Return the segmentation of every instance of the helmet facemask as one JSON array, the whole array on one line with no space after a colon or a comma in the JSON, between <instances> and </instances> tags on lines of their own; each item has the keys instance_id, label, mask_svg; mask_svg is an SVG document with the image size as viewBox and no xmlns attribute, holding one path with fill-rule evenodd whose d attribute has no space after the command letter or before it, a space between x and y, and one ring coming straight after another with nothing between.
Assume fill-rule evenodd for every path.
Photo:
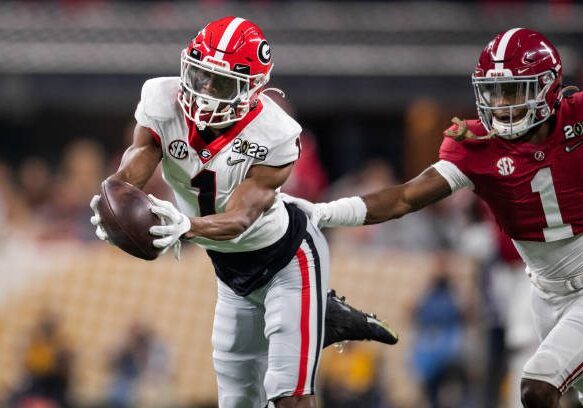
<instances>
[{"instance_id":1,"label":"helmet facemask","mask_svg":"<svg viewBox=\"0 0 583 408\"><path fill-rule=\"evenodd\" d=\"M249 112L251 101L256 92L269 81L269 74L247 75L242 73L234 72L229 69L228 63L208 57L201 61L188 55L186 50L183 50L181 56L181 74L180 81L182 92L178 99L186 117L194 122L199 130L203 130L208 126L215 128L224 128L235 122L240 120Z\"/></svg>"},{"instance_id":2,"label":"helmet facemask","mask_svg":"<svg viewBox=\"0 0 583 408\"><path fill-rule=\"evenodd\" d=\"M546 95L555 80L555 75L549 70L538 75L530 76L492 76L480 77L472 76L472 81L476 97L477 108L481 121L488 131L494 130L498 136L511 140L524 135L527 131L548 119L551 114L551 109L546 102Z\"/></svg>"}]
</instances>

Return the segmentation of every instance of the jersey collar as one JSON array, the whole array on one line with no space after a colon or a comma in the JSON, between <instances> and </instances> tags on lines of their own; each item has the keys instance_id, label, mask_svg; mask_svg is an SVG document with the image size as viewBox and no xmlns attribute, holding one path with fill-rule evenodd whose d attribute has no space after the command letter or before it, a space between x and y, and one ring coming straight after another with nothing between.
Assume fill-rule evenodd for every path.
<instances>
[{"instance_id":1,"label":"jersey collar","mask_svg":"<svg viewBox=\"0 0 583 408\"><path fill-rule=\"evenodd\" d=\"M259 99L257 105L242 119L236 122L231 126L222 134L208 144L203 139L193 121L186 119L188 130L188 139L189 143L196 151L201 162L206 163L214 157L223 147L229 143L252 121L259 115L263 108L262 102Z\"/></svg>"}]
</instances>

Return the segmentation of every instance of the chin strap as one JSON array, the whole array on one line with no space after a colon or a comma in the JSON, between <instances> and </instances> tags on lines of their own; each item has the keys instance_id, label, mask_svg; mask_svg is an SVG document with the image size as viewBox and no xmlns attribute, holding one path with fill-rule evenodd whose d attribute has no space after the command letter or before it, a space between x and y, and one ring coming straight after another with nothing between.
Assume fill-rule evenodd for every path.
<instances>
[{"instance_id":1,"label":"chin strap","mask_svg":"<svg viewBox=\"0 0 583 408\"><path fill-rule=\"evenodd\" d=\"M201 121L200 116L200 115L202 112L203 108L201 107L199 107L196 112L195 114L194 121L197 127L200 131L204 130L207 126L209 124L205 121Z\"/></svg>"}]
</instances>

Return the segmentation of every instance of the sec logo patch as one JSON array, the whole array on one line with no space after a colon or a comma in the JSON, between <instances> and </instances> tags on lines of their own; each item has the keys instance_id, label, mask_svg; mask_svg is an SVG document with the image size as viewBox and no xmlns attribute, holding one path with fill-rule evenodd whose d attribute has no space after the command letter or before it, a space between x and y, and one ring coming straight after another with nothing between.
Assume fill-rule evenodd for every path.
<instances>
[{"instance_id":1,"label":"sec logo patch","mask_svg":"<svg viewBox=\"0 0 583 408\"><path fill-rule=\"evenodd\" d=\"M188 154L188 148L185 142L180 140L174 140L169 144L168 151L171 156L177 159L181 160L186 158Z\"/></svg>"},{"instance_id":2,"label":"sec logo patch","mask_svg":"<svg viewBox=\"0 0 583 408\"><path fill-rule=\"evenodd\" d=\"M511 174L515 171L515 167L514 162L510 157L503 157L498 160L498 161L496 165L500 174L504 176L507 176Z\"/></svg>"}]
</instances>

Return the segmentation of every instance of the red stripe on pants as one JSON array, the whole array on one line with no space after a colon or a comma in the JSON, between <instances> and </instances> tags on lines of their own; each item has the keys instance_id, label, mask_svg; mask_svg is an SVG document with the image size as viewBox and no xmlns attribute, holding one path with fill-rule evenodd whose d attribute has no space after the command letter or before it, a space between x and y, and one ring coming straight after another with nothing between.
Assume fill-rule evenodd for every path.
<instances>
[{"instance_id":1,"label":"red stripe on pants","mask_svg":"<svg viewBox=\"0 0 583 408\"><path fill-rule=\"evenodd\" d=\"M303 395L304 388L307 374L308 364L309 343L310 335L309 331L310 315L310 285L309 272L307 258L301 247L297 250L296 255L300 267L302 288L301 289L301 319L300 323L301 345L299 369L298 382L295 390L292 395L297 396Z\"/></svg>"}]
</instances>

